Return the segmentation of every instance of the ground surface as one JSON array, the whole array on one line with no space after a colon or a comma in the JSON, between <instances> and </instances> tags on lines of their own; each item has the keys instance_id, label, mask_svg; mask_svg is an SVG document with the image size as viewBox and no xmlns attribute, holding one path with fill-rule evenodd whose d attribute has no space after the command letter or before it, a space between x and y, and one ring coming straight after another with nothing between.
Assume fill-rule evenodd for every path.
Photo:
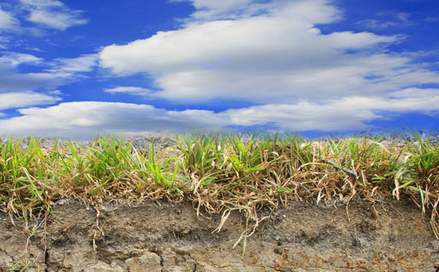
<instances>
[{"instance_id":1,"label":"ground surface","mask_svg":"<svg viewBox=\"0 0 439 272\"><path fill-rule=\"evenodd\" d=\"M42 231L36 232L26 246L27 236L18 225L14 227L7 216L0 214L0 271L18 271L22 269L32 271L219 271L439 271L439 243L434 237L425 219L413 204L399 202L383 205L375 205L375 209L368 203L351 203L348 220L344 207L318 207L314 205L293 204L287 209L279 210L259 226L255 234L248 239L245 254L241 256L242 246L231 248L242 232L245 224L241 215L232 213L220 233L212 233L219 223L219 217L207 218L203 216L197 217L192 206L188 204L177 205L149 203L134 207L108 205L102 209L99 219L100 231L96 226L96 212L77 202L66 201L55 206L47 225L47 247L45 251ZM31 258L25 256L27 250Z\"/></svg>"}]
</instances>

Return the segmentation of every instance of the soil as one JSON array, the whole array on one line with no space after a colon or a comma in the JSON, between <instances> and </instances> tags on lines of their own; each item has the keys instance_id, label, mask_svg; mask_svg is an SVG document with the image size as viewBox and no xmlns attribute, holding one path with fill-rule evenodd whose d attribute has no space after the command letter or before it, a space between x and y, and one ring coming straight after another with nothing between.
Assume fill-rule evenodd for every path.
<instances>
[{"instance_id":1,"label":"soil","mask_svg":"<svg viewBox=\"0 0 439 272\"><path fill-rule=\"evenodd\" d=\"M439 271L439 244L430 230L427 220L413 204L398 202L376 205L360 202L349 205L349 221L345 207L321 207L294 202L288 208L269 213L270 217L262 223L247 241L244 254L242 243L233 249L234 244L245 229L245 220L239 213L231 214L220 233L213 233L220 221L220 217L197 216L191 204L145 203L136 206L118 205L107 205L101 209L98 218L96 211L74 201L62 201L55 206L48 220L45 233L42 226L30 235L23 231L23 222L15 222L15 227L8 216L0 213L0 271L158 271L300 271Z\"/></svg>"}]
</instances>

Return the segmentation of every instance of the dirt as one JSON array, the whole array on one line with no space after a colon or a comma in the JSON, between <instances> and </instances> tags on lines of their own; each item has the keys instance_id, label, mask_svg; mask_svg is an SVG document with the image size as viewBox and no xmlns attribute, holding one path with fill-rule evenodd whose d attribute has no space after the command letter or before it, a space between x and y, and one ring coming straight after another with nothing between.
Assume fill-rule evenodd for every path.
<instances>
[{"instance_id":1,"label":"dirt","mask_svg":"<svg viewBox=\"0 0 439 272\"><path fill-rule=\"evenodd\" d=\"M44 232L44 223L36 232L23 232L23 222L17 222L15 227L8 216L0 213L0 271L80 271L170 271L371 271L439 271L439 243L434 237L425 218L413 204L397 202L372 206L361 202L351 204L349 210L349 220L344 207L320 207L301 203L291 204L289 208L273 212L261 211L270 216L247 241L244 254L242 244L232 248L245 227L245 221L239 213L232 214L220 232L214 232L220 221L220 217L197 216L191 204L145 203L137 206L107 205L102 208L98 217L95 210L73 201L66 201L55 206L49 218Z\"/></svg>"}]
</instances>

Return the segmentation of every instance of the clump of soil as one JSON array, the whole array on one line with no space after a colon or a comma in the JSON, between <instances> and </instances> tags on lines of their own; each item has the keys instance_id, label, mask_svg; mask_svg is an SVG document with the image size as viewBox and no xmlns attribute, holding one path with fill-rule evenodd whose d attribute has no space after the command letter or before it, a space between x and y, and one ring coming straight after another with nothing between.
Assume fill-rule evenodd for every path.
<instances>
[{"instance_id":1,"label":"clump of soil","mask_svg":"<svg viewBox=\"0 0 439 272\"><path fill-rule=\"evenodd\" d=\"M242 252L242 243L233 249L233 246L245 229L245 219L241 214L232 213L220 232L214 232L220 222L220 217L197 216L191 204L147 203L133 207L124 205L107 205L100 210L98 217L95 210L74 201L67 201L61 205L56 205L47 222L45 231L42 225L37 231L25 233L21 222L13 226L9 217L0 214L0 271L164 271L355 271L439 271L439 243L434 237L426 220L416 207L403 201L373 206L362 202L350 203L348 218L345 207L321 207L294 202L286 209L281 209L269 214L269 218L261 223L254 234L246 242L246 251Z\"/></svg>"}]
</instances>

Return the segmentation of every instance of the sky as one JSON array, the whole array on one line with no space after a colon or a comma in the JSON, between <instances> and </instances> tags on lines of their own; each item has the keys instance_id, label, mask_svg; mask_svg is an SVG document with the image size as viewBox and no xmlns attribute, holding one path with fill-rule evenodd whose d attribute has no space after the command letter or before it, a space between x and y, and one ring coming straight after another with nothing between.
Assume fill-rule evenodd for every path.
<instances>
[{"instance_id":1,"label":"sky","mask_svg":"<svg viewBox=\"0 0 439 272\"><path fill-rule=\"evenodd\" d=\"M439 129L439 2L435 0L191 0L117 1L86 0L0 0L0 136L28 136L78 138L88 138L100 135L142 135L146 133L165 133L247 131L288 132L314 136L340 135L374 131L399 131L403 130L435 132Z\"/></svg>"}]
</instances>

